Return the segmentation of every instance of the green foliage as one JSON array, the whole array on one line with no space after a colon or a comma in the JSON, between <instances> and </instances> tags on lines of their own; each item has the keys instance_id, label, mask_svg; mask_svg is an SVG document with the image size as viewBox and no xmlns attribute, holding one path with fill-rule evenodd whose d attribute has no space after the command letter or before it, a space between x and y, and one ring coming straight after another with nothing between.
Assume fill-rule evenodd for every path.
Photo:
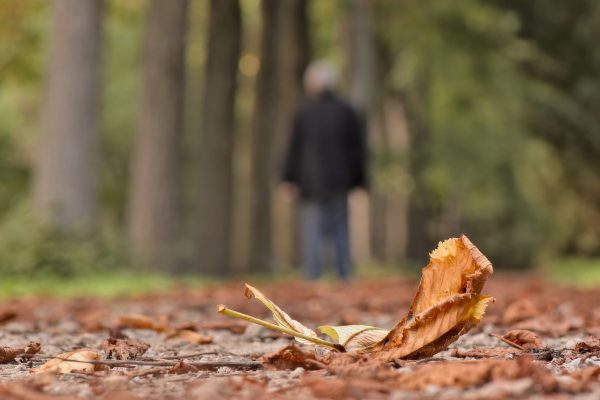
<instances>
[{"instance_id":1,"label":"green foliage","mask_svg":"<svg viewBox=\"0 0 600 400\"><path fill-rule=\"evenodd\" d=\"M14 276L26 276L33 279L45 276L55 276L65 278L88 273L100 273L104 271L116 271L127 266L127 261L125 254L124 242L117 229L109 227L104 227L94 234L82 232L66 232L40 225L33 217L26 202L22 202L5 215L0 226L0 272L3 277Z\"/></svg>"},{"instance_id":2,"label":"green foliage","mask_svg":"<svg viewBox=\"0 0 600 400\"><path fill-rule=\"evenodd\" d=\"M592 84L580 84L580 93L567 93L546 77L530 74L531 66L542 69L568 64L564 71L583 79L575 67L586 63L589 55L586 50L583 63L568 50L571 43L595 51L591 18L571 11L571 3L561 3L561 11L533 2L545 19L537 20L526 12L531 10L529 2L502 1L512 6L499 7L495 2L429 0L422 3L377 1L379 35L391 54L392 68L388 76L389 90L401 93L409 108L409 126L421 128L413 133L412 170L418 201L426 204L433 217L433 237L445 237L457 228L447 220L461 220L460 230L467 232L499 266L526 266L536 262L541 255L560 252L569 247L591 250L600 244L600 235L590 203L573 194L573 177L585 176L587 194L592 194L599 176L580 160L584 158L574 144L560 150L567 155L557 154L543 135L536 135L536 131L546 132L550 130L566 144L571 130L564 123L558 124L556 118L569 121L579 127L587 138L597 137L597 127L581 107L584 95L589 100L600 93ZM600 15L600 8L582 0L578 7L585 3L593 15ZM566 25L570 17L587 25L589 29ZM586 223L580 219L584 215L591 219ZM569 18L554 18L566 13ZM554 41L545 43L549 34ZM560 37L559 32L568 33L567 37ZM531 125L539 118L539 126ZM596 164L600 154L595 152Z\"/></svg>"},{"instance_id":3,"label":"green foliage","mask_svg":"<svg viewBox=\"0 0 600 400\"><path fill-rule=\"evenodd\" d=\"M560 282L565 282L585 287L597 287L600 283L600 259L596 258L574 257L560 259L551 261L543 268L541 268L539 272L543 273L545 278Z\"/></svg>"},{"instance_id":4,"label":"green foliage","mask_svg":"<svg viewBox=\"0 0 600 400\"><path fill-rule=\"evenodd\" d=\"M140 75L140 61L143 48L142 37L143 33L146 1L109 1L107 7L104 27L105 33L104 52L103 121L103 132L102 181L101 188L102 204L109 217L123 219L125 212L129 165L133 135L135 131L135 120L137 113L138 87Z\"/></svg>"},{"instance_id":5,"label":"green foliage","mask_svg":"<svg viewBox=\"0 0 600 400\"><path fill-rule=\"evenodd\" d=\"M35 279L20 275L4 277L0 282L0 299L4 297L14 297L33 294L60 297L70 297L89 296L112 297L126 295L130 296L141 293L166 291L181 287L195 287L207 283L195 277L176 278L153 272L146 272L142 274L135 274L130 272L116 271L97 272L79 273L71 278L67 279L53 275L47 276L40 276Z\"/></svg>"},{"instance_id":6,"label":"green foliage","mask_svg":"<svg viewBox=\"0 0 600 400\"><path fill-rule=\"evenodd\" d=\"M383 150L372 156L374 186L384 193L409 193L425 205L432 217L428 231L435 241L463 230L500 266L526 266L556 255L600 255L600 131L600 23L600 3L594 0L576 0L549 5L544 0L423 0L376 0L374 24L386 70L381 96L399 97L405 104L412 136L410 150L405 153ZM103 55L102 116L103 145L101 186L102 228L98 234L68 234L38 226L28 210L32 168L37 146L49 23L48 2L33 0L0 1L0 212L0 274L73 276L81 273L118 269L127 264L122 239L131 148L137 108L146 0L108 0L105 7ZM187 131L185 156L189 158L197 141L199 96L201 92L208 3L192 3L188 56ZM347 1L310 1L312 58L325 58L345 67L344 14ZM252 77L241 77L236 117L242 138L235 156L247 157L247 128L252 112L254 82ZM257 2L243 1L245 53L256 53L260 14ZM186 190L191 193L196 177L190 171Z\"/></svg>"}]
</instances>

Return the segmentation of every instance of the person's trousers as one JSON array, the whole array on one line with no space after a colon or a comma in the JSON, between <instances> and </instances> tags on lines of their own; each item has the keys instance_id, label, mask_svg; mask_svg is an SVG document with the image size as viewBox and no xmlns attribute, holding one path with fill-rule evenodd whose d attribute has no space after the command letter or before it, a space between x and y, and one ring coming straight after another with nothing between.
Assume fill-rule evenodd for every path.
<instances>
[{"instance_id":1,"label":"person's trousers","mask_svg":"<svg viewBox=\"0 0 600 400\"><path fill-rule=\"evenodd\" d=\"M314 200L302 200L300 204L300 220L301 231L303 268L307 279L314 280L320 278L322 272L321 251L327 239L332 239L335 248L337 273L341 279L348 279L352 272L350 252L348 220L348 202L346 194L333 199L324 201Z\"/></svg>"}]
</instances>

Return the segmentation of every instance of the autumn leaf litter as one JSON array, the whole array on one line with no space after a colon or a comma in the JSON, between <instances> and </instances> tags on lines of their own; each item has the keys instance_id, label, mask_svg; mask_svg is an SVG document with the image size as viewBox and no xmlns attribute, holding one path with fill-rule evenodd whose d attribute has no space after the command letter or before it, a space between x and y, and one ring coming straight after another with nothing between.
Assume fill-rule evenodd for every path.
<instances>
[{"instance_id":1,"label":"autumn leaf litter","mask_svg":"<svg viewBox=\"0 0 600 400\"><path fill-rule=\"evenodd\" d=\"M593 399L600 398L600 312L595 308L600 290L580 290L553 285L531 276L509 276L497 274L487 282L485 291L496 299L488 308L479 325L470 327L470 332L452 338L455 342L446 349L439 345L435 354L415 357L379 357L370 352L353 351L342 353L295 342L289 336L216 314L213 305L222 303L235 310L267 320L272 315L260 302L248 300L241 296L239 284L196 290L183 289L173 292L103 301L96 299L55 300L31 298L0 302L0 353L9 355L0 366L0 399L55 399L98 398L114 399L207 398L445 398L512 398L556 396ZM363 325L391 329L409 307L417 286L414 282L395 280L344 284L318 284L294 283L263 286L260 291L298 321L307 326L332 325ZM50 362L51 357L83 349L94 360L122 363L133 360L148 365L111 365L76 363L79 367L67 366L66 373L30 372ZM192 365L208 363L213 367L199 368ZM260 364L257 370L243 363Z\"/></svg>"}]
</instances>

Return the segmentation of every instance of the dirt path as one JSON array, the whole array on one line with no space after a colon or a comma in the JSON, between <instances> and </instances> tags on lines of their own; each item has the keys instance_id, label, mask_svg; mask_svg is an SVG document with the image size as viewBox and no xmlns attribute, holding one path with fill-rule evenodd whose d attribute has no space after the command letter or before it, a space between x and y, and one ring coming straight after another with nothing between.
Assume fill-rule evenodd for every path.
<instances>
[{"instance_id":1,"label":"dirt path","mask_svg":"<svg viewBox=\"0 0 600 400\"><path fill-rule=\"evenodd\" d=\"M0 302L0 347L24 347L31 341L41 343L41 351L30 360L12 361L0 364L0 398L32 400L89 398L123 399L204 398L296 398L419 398L451 399L547 397L594 399L600 398L600 306L600 290L579 290L547 284L530 277L495 275L484 290L496 298L480 325L443 352L430 359L415 361L399 361L394 365L375 364L364 358L337 360L320 370L318 364L289 365L285 368L242 366L291 343L291 339L255 326L228 319L216 313L216 305L222 303L240 311L265 318L269 316L258 302L246 300L242 294L242 283L199 290L182 290L110 301L88 298L61 300L35 298ZM394 280L336 285L295 283L260 286L266 294L297 319L313 327L322 324L365 324L390 328L405 314L416 288L416 282ZM80 348L95 349L103 360L107 355L102 343L111 335L122 334L151 346L135 359L152 364L160 360L174 363L183 357L186 362L176 367L151 365L119 366L91 373L33 374L30 370L46 362L44 358ZM502 335L513 329L531 330L543 341L543 350L523 351L511 347L489 334ZM210 344L197 344L181 339L165 339L183 329L213 338ZM196 369L188 366L198 362L224 363L230 365ZM302 348L310 354L313 348ZM148 329L132 329L132 325Z\"/></svg>"}]
</instances>

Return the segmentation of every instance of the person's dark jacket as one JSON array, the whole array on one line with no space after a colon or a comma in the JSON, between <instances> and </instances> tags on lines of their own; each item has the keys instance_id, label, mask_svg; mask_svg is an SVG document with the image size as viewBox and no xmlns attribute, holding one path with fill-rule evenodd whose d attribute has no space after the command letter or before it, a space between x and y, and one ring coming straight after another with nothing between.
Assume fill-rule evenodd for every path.
<instances>
[{"instance_id":1,"label":"person's dark jacket","mask_svg":"<svg viewBox=\"0 0 600 400\"><path fill-rule=\"evenodd\" d=\"M308 102L300 108L295 117L287 155L284 164L283 181L294 184L299 188L301 197L308 199L327 200L346 193L355 187L366 187L366 145L360 118L350 105L331 93L327 92Z\"/></svg>"}]
</instances>

